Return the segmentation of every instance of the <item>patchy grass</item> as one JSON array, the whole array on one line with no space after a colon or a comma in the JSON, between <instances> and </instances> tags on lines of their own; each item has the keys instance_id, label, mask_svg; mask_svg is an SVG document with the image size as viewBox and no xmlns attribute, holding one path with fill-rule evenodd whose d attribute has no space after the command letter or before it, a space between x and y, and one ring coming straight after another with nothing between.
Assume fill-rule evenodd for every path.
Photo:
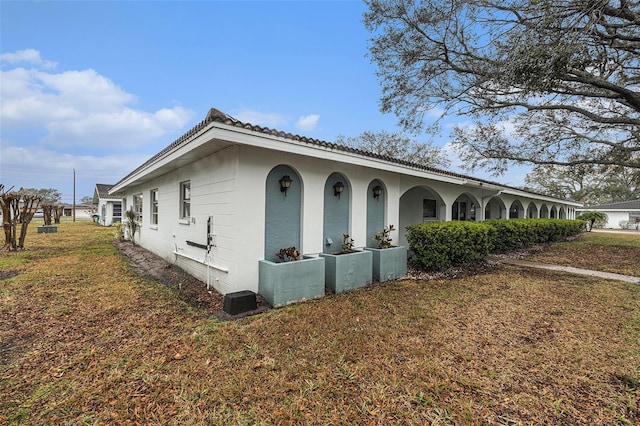
<instances>
[{"instance_id":1,"label":"patchy grass","mask_svg":"<svg viewBox=\"0 0 640 426\"><path fill-rule=\"evenodd\" d=\"M527 258L527 260L595 270L606 272L616 273L640 277L640 234L606 233L591 232L582 234L578 239L570 242L562 242L553 244L542 252L538 252Z\"/></svg>"},{"instance_id":2,"label":"patchy grass","mask_svg":"<svg viewBox=\"0 0 640 426\"><path fill-rule=\"evenodd\" d=\"M418 424L636 424L640 422L640 286L538 270L499 267L479 275L450 280L402 281L379 285L230 322L220 322L183 303L172 289L137 276L111 244L111 230L88 223L61 224L58 234L30 234L27 243L34 250L0 255L1 268L19 273L0 282L0 423L19 424L351 424L355 425ZM590 236L575 242L576 246L601 244Z\"/></svg>"}]
</instances>

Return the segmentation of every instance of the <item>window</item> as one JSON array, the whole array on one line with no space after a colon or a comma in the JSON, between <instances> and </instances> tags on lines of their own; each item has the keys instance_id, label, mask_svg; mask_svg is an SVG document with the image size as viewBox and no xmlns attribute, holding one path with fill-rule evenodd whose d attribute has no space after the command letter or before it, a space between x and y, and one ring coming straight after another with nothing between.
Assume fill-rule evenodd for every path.
<instances>
[{"instance_id":1,"label":"window","mask_svg":"<svg viewBox=\"0 0 640 426\"><path fill-rule=\"evenodd\" d=\"M143 200L143 196L140 192L140 194L135 194L133 197L133 210L136 214L136 220L140 225L142 222L142 218Z\"/></svg>"},{"instance_id":2,"label":"window","mask_svg":"<svg viewBox=\"0 0 640 426\"><path fill-rule=\"evenodd\" d=\"M190 215L190 181L180 182L180 219L189 219Z\"/></svg>"},{"instance_id":3,"label":"window","mask_svg":"<svg viewBox=\"0 0 640 426\"><path fill-rule=\"evenodd\" d=\"M456 220L465 221L466 219L467 207L467 203L465 202L459 201L455 201L452 207L452 220Z\"/></svg>"},{"instance_id":4,"label":"window","mask_svg":"<svg viewBox=\"0 0 640 426\"><path fill-rule=\"evenodd\" d=\"M428 219L437 219L436 205L437 207L436 200L430 199L423 199L423 220Z\"/></svg>"},{"instance_id":5,"label":"window","mask_svg":"<svg viewBox=\"0 0 640 426\"><path fill-rule=\"evenodd\" d=\"M151 224L156 225L158 224L158 189L154 189L150 191L150 203L151 219L150 217Z\"/></svg>"},{"instance_id":6,"label":"window","mask_svg":"<svg viewBox=\"0 0 640 426\"><path fill-rule=\"evenodd\" d=\"M120 203L114 203L113 206L113 214L112 221L113 223L120 222L121 222L122 216L122 204Z\"/></svg>"}]
</instances>

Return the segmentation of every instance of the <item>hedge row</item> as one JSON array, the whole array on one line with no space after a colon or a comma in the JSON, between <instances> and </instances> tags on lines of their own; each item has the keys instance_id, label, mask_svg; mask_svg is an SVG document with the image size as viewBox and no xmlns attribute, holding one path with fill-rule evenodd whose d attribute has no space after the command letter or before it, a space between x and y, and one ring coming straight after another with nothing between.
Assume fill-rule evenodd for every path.
<instances>
[{"instance_id":1,"label":"hedge row","mask_svg":"<svg viewBox=\"0 0 640 426\"><path fill-rule=\"evenodd\" d=\"M584 231L585 227L585 222L581 220L553 219L517 219L513 220L491 220L484 222L489 224L495 229L496 233L491 248L491 252L498 253L503 253L523 248L542 243L561 241L567 237L576 235Z\"/></svg>"},{"instance_id":2,"label":"hedge row","mask_svg":"<svg viewBox=\"0 0 640 426\"><path fill-rule=\"evenodd\" d=\"M584 231L585 221L557 219L516 219L514 220L492 220L481 222L437 222L414 225L407 228L407 239L414 256L412 260L413 266L423 269L439 271L467 263L475 259L483 257L492 252L496 253L505 252L530 246L535 244L558 241L570 236L576 235Z\"/></svg>"}]
</instances>

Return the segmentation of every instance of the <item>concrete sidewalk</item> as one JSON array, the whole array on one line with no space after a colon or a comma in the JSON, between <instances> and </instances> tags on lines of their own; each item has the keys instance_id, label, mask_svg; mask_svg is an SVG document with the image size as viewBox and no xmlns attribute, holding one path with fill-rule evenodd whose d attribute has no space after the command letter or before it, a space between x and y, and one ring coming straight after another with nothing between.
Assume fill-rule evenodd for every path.
<instances>
[{"instance_id":1,"label":"concrete sidewalk","mask_svg":"<svg viewBox=\"0 0 640 426\"><path fill-rule=\"evenodd\" d=\"M592 276L605 279L622 281L636 284L640 284L640 277L629 276L620 274L597 271L557 265L547 264L516 259L503 258L496 256L490 256L486 259L500 263L513 265L527 267L559 271L582 275Z\"/></svg>"}]
</instances>

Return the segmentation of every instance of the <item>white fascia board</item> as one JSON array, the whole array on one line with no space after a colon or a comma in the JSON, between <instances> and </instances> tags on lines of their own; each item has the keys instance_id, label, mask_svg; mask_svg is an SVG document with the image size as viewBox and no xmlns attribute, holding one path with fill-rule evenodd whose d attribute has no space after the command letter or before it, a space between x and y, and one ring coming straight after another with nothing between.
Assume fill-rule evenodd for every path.
<instances>
[{"instance_id":1,"label":"white fascia board","mask_svg":"<svg viewBox=\"0 0 640 426\"><path fill-rule=\"evenodd\" d=\"M211 123L197 136L193 140L183 143L174 149L167 152L162 156L156 159L151 163L147 165L114 186L109 191L109 193L118 192L157 169L177 159L183 155L213 139L209 133L215 123Z\"/></svg>"},{"instance_id":2,"label":"white fascia board","mask_svg":"<svg viewBox=\"0 0 640 426\"><path fill-rule=\"evenodd\" d=\"M523 190L511 189L505 189L502 193L512 195L518 197L529 198L541 201L545 201L550 203L561 204L569 205L578 208L584 205L581 203L569 200L565 200L539 194L534 194Z\"/></svg>"}]
</instances>

